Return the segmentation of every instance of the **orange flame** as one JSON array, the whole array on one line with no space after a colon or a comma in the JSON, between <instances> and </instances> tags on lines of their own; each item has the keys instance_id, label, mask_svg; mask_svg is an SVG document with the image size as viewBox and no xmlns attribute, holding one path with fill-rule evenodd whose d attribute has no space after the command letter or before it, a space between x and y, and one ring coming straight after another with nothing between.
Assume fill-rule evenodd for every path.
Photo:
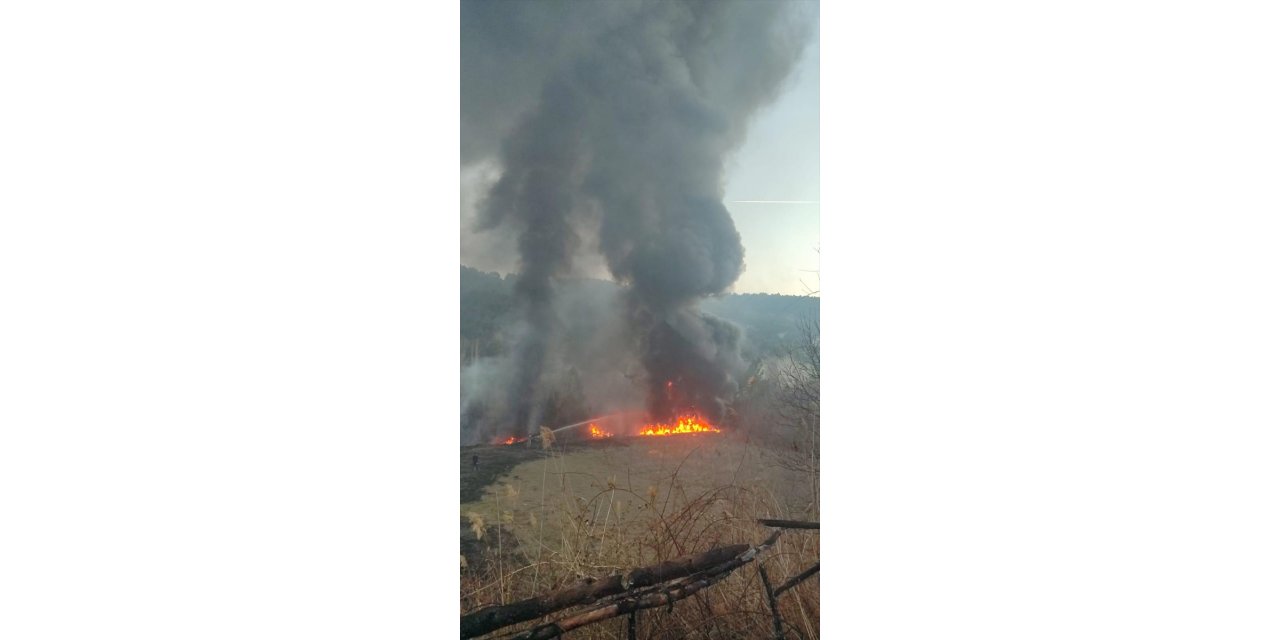
<instances>
[{"instance_id":1,"label":"orange flame","mask_svg":"<svg viewBox=\"0 0 1280 640\"><path fill-rule=\"evenodd\" d=\"M719 433L721 429L702 421L699 417L689 416L678 418L676 424L668 424L662 423L645 425L638 434L642 436L664 436L678 434L701 433Z\"/></svg>"},{"instance_id":2,"label":"orange flame","mask_svg":"<svg viewBox=\"0 0 1280 640\"><path fill-rule=\"evenodd\" d=\"M594 439L610 438L614 436L614 434L603 430L593 423L588 425L590 437Z\"/></svg>"},{"instance_id":3,"label":"orange flame","mask_svg":"<svg viewBox=\"0 0 1280 640\"><path fill-rule=\"evenodd\" d=\"M518 443L525 442L528 438L519 438L515 436L511 436L504 438L498 436L491 441L491 444L498 445L510 445Z\"/></svg>"}]
</instances>

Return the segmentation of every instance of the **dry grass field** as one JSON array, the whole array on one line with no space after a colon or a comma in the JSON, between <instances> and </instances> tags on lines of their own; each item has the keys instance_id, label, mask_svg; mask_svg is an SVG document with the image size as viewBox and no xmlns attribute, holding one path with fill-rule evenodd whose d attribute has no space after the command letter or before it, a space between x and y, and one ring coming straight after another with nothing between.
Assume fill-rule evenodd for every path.
<instances>
[{"instance_id":1,"label":"dry grass field","mask_svg":"<svg viewBox=\"0 0 1280 640\"><path fill-rule=\"evenodd\" d=\"M772 451L727 433L662 437L618 438L532 448L523 445L473 447L462 450L463 501L460 506L461 613L467 613L487 605L508 603L550 591L589 576L601 577L727 544L761 542L770 532L756 518L819 520L816 476L780 468ZM772 636L772 616L754 563L737 571L726 580L666 609L651 609L640 614L637 638L759 638ZM818 531L787 531L761 561L774 585L816 563L819 555ZM778 604L787 638L817 638L819 615L817 576L781 595ZM569 632L571 638L626 638L626 620L618 618ZM501 638L541 622L536 621L496 631L488 637ZM480 456L480 469L472 469L472 455Z\"/></svg>"}]
</instances>

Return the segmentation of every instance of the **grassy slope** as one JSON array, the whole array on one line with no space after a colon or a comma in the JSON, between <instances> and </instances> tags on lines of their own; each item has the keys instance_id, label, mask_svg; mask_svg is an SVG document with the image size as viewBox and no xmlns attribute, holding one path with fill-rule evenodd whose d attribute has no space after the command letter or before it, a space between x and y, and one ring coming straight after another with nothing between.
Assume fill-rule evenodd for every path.
<instances>
[{"instance_id":1,"label":"grassy slope","mask_svg":"<svg viewBox=\"0 0 1280 640\"><path fill-rule=\"evenodd\" d=\"M463 547L469 564L463 580L463 610L489 602L509 601L541 593L585 575L602 575L725 544L760 541L768 532L753 521L758 517L816 518L804 479L772 465L766 451L728 436L695 436L654 439L612 440L556 450L545 456L521 446L476 448L493 456L493 470L481 474L470 471L470 450L463 450L464 493L469 472L474 476L473 485L490 476L498 480L460 505ZM731 616L733 612L760 597L755 570L743 577L735 575L704 602L680 607L666 623L680 629L709 614ZM777 583L817 560L817 534L788 534L766 565ZM817 626L817 580L785 604L795 624ZM476 539L467 514L479 515L485 523L485 540ZM496 554L497 522L502 522L503 553Z\"/></svg>"}]
</instances>

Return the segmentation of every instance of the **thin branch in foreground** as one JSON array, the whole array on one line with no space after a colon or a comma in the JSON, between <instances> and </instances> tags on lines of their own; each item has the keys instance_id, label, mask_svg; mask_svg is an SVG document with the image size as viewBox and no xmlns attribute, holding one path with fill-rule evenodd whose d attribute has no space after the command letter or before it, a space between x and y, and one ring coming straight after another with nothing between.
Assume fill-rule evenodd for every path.
<instances>
[{"instance_id":1,"label":"thin branch in foreground","mask_svg":"<svg viewBox=\"0 0 1280 640\"><path fill-rule=\"evenodd\" d=\"M767 573L763 564L759 564L757 567L768 601L773 621L774 633L774 640L783 640L782 620L777 608L777 604L774 592L767 577Z\"/></svg>"},{"instance_id":2,"label":"thin branch in foreground","mask_svg":"<svg viewBox=\"0 0 1280 640\"><path fill-rule=\"evenodd\" d=\"M757 522L765 526L794 529L811 529L815 530L819 529L819 523L816 522L774 519L758 519Z\"/></svg>"},{"instance_id":3,"label":"thin branch in foreground","mask_svg":"<svg viewBox=\"0 0 1280 640\"><path fill-rule=\"evenodd\" d=\"M807 579L819 571L819 564L815 563L814 565L797 575L784 581L784 583L774 590L774 594L778 595L795 586Z\"/></svg>"}]
</instances>

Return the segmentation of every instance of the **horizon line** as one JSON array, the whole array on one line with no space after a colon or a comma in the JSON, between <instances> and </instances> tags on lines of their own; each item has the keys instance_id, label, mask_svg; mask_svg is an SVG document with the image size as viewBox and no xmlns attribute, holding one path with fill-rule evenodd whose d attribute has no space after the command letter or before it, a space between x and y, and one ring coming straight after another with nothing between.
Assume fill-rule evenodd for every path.
<instances>
[{"instance_id":1,"label":"horizon line","mask_svg":"<svg viewBox=\"0 0 1280 640\"><path fill-rule=\"evenodd\" d=\"M774 204L820 204L820 201L780 200L732 200L731 203L751 203Z\"/></svg>"}]
</instances>

